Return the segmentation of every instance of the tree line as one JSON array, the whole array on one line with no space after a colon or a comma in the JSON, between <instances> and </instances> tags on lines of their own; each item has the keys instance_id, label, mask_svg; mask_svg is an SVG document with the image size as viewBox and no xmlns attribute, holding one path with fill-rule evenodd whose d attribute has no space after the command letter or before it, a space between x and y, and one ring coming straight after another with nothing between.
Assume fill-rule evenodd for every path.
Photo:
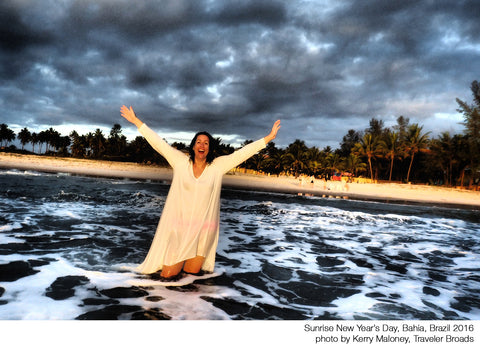
<instances>
[{"instance_id":1,"label":"tree line","mask_svg":"<svg viewBox=\"0 0 480 347\"><path fill-rule=\"evenodd\" d=\"M357 177L361 176L376 180L425 183L452 186L478 186L480 178L480 90L478 81L473 81L471 85L473 96L472 105L457 98L458 110L463 115L465 128L463 134L451 134L445 131L435 138L430 138L430 133L423 130L423 126L416 123L411 124L409 118L402 116L398 117L394 126L385 128L383 120L371 118L368 128L361 130L350 129L340 143L340 147L334 150L328 146L322 149L308 146L299 138L285 148L279 148L271 141L265 149L242 164L241 167L271 174L305 175L329 179L335 172ZM127 161L167 165L165 159L154 150L142 136L138 136L132 141L127 141L119 124L115 124L107 137L100 129L80 136L76 131L72 131L69 136L62 136L52 128L36 133L24 128L17 135L5 124L0 124L0 144L5 147L16 138L20 141L23 153L25 145L31 144L33 152L66 157ZM232 153L236 148L222 142L221 138L215 138L217 155ZM187 152L187 144L174 142L172 146ZM10 146L8 150L15 150L15 146ZM242 146L250 142L245 140Z\"/></svg>"}]
</instances>

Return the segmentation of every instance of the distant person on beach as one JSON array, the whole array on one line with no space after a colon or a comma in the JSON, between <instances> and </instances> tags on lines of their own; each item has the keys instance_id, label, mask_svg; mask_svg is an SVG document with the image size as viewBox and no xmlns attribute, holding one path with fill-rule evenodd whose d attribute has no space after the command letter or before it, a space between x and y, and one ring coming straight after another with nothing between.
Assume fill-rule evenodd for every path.
<instances>
[{"instance_id":1,"label":"distant person on beach","mask_svg":"<svg viewBox=\"0 0 480 347\"><path fill-rule=\"evenodd\" d=\"M173 179L157 229L149 251L143 263L137 267L138 271L144 273L154 273L161 270L160 277L169 279L177 277L182 270L187 273L196 274L202 271L207 272L213 272L219 232L220 196L223 175L264 148L266 144L275 138L280 127L280 119L275 122L270 133L265 137L247 145L231 154L214 158L214 141L211 135L206 132L197 133L191 141L189 149L189 156L169 145L136 116L133 108L123 105L120 111L122 116L128 121L135 125L152 147L164 157L173 168Z\"/></svg>"}]
</instances>

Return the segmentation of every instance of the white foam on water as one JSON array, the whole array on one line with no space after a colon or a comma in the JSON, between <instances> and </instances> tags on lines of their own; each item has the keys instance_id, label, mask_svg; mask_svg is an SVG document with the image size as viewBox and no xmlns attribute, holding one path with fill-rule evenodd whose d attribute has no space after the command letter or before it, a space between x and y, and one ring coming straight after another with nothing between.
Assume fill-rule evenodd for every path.
<instances>
[{"instance_id":1,"label":"white foam on water","mask_svg":"<svg viewBox=\"0 0 480 347\"><path fill-rule=\"evenodd\" d=\"M348 268L348 274L364 275L365 285L355 288L366 288L367 292L375 291L387 297L391 295L399 295L398 304L404 304L418 310L428 311L430 309L421 301L427 296L423 293L424 281L430 281L425 271L424 255L437 251L448 253L455 251L455 247L442 245L445 239L450 234L463 233L457 229L467 225L464 221L457 221L444 218L432 219L414 216L406 216L389 213L384 215L370 215L364 212L353 212L330 208L321 208L316 213L312 212L316 207L309 206L303 209L291 208L277 204L276 208L287 211L282 217L282 221L289 226L289 234L301 235L303 232L304 242L296 240L293 245L282 240L282 234L269 235L270 239L275 240L275 244L267 247L267 254L255 254L254 258L260 262L267 261L292 270L298 269L312 273L335 274L329 269L325 272L320 269L314 258L321 254L313 254L308 241L309 235L304 232L313 226L319 227L319 236L325 244L349 250L362 257L376 268L376 272L368 268L360 267L343 257L343 253L326 255L334 258L345 261L342 267ZM393 258L403 254L412 254L418 257L419 261L398 260L400 265L405 265L406 275L385 270L385 264L370 256L367 246L380 248L383 254ZM348 298L335 300L343 308L335 311L341 313L345 304L345 312L351 311L355 304L355 299L365 295L361 293ZM447 289L433 287L441 292L438 301L448 308L453 298L448 289L451 284L447 283ZM370 241L343 238L342 235L349 232L358 233L358 222L361 222L360 236L370 238ZM222 255L240 260L242 270L254 271L259 268L258 262L252 268L242 264L247 259L226 253ZM254 242L254 237L260 235L268 235L269 231L260 227L255 236L239 236L249 242ZM365 307L359 307L360 311L366 310L375 303L379 303L376 299L365 297L368 299ZM456 259L464 264L455 267L472 265L464 258ZM426 233L431 240L417 243L416 238L422 239ZM243 219L242 224L256 224L253 220ZM292 258L302 259L302 264L290 262ZM337 236L329 241L328 235ZM447 281L454 281L457 279L448 277ZM233 246L233 242L225 242ZM339 221L342 225L339 231ZM436 297L432 300L436 302Z\"/></svg>"},{"instance_id":2,"label":"white foam on water","mask_svg":"<svg viewBox=\"0 0 480 347\"><path fill-rule=\"evenodd\" d=\"M272 305L281 307L285 305L280 304L276 298L269 294L264 291L249 285L237 280L234 283L236 286L247 289L247 290L251 297L247 297L243 296L238 299L248 303L253 306L258 302L266 303Z\"/></svg>"},{"instance_id":3,"label":"white foam on water","mask_svg":"<svg viewBox=\"0 0 480 347\"><path fill-rule=\"evenodd\" d=\"M229 320L231 317L223 311L215 307L210 303L202 298L202 296L207 296L220 299L234 297L242 297L239 292L228 287L197 284L195 282L203 279L214 278L224 273L224 269L218 267L215 273L198 276L191 275L184 277L184 281L180 280L182 285L193 284L198 289L194 290L181 291L170 290L166 288L173 284L174 288L178 283L171 283L167 284L156 280L151 280L136 273L135 269L138 264L119 264L111 268L129 272L112 274L96 273L88 272L89 277L96 287L100 289L112 288L117 286L122 287L134 286L143 288L148 290L150 297L162 297L163 299L157 302L149 301L145 301L146 298L122 299L122 304L138 305L146 309L159 309L165 314L175 320Z\"/></svg>"},{"instance_id":4,"label":"white foam on water","mask_svg":"<svg viewBox=\"0 0 480 347\"><path fill-rule=\"evenodd\" d=\"M207 292L210 296L227 297L240 294L228 288L201 286L207 289L189 293L172 291L161 287L150 288L151 281L137 279L138 274L131 272L111 272L89 271L76 267L70 262L63 259L58 260L38 268L41 272L20 279L14 282L2 282L5 292L1 299L9 302L0 309L0 319L44 320L61 319L72 319L86 312L96 308L83 306L82 299L96 296L94 292L88 290L88 288L95 288L100 291L117 287L129 287L133 284L148 288L150 296L160 296L165 299L160 302L153 302L145 301L145 297L121 299L123 305L136 305L145 309L152 308L159 308L174 319L230 319L227 314L201 298ZM85 276L91 281L84 285L75 287L75 296L64 300L55 300L45 295L46 289L60 276ZM7 263L12 261L32 259L33 257L21 257L12 255L0 258L1 263Z\"/></svg>"},{"instance_id":5,"label":"white foam on water","mask_svg":"<svg viewBox=\"0 0 480 347\"><path fill-rule=\"evenodd\" d=\"M460 269L464 269L465 272L473 275L473 270L477 271L480 267L480 253L467 252L463 251L458 253L464 256L462 257L454 258L452 259L456 265L456 267ZM480 288L480 283L479 286Z\"/></svg>"},{"instance_id":6,"label":"white foam on water","mask_svg":"<svg viewBox=\"0 0 480 347\"><path fill-rule=\"evenodd\" d=\"M215 307L210 303L202 299L201 296L206 295L202 291L184 292L171 291L166 288L159 287L150 292L153 295L165 297L165 299L155 304L150 304L150 307L157 307L161 309L163 313L175 320L201 320L205 319L214 320L226 320L231 319L229 315L223 311ZM218 298L230 297L234 294L232 290L225 289L225 291L214 296ZM212 296L211 292L209 296Z\"/></svg>"},{"instance_id":7,"label":"white foam on water","mask_svg":"<svg viewBox=\"0 0 480 347\"><path fill-rule=\"evenodd\" d=\"M14 230L23 228L22 227L21 223L15 222L11 224L8 224L0 226L0 232L8 232Z\"/></svg>"},{"instance_id":8,"label":"white foam on water","mask_svg":"<svg viewBox=\"0 0 480 347\"><path fill-rule=\"evenodd\" d=\"M82 313L82 309L79 306L81 303L79 296L75 296L69 299L58 301L45 296L45 291L58 277L70 275L83 275L84 271L76 268L65 260L59 259L59 260L38 268L40 272L33 275L21 278L13 282L2 282L2 286L6 290L1 300L7 300L8 304L2 305L0 312L0 319L70 319ZM19 256L6 256L0 259L1 263L12 261L33 259L33 257Z\"/></svg>"},{"instance_id":9,"label":"white foam on water","mask_svg":"<svg viewBox=\"0 0 480 347\"><path fill-rule=\"evenodd\" d=\"M210 273L202 275L195 275L187 274L183 275L180 279L173 281L168 281L154 280L146 278L135 278L137 279L127 281L127 284L134 286L143 286L166 287L174 287L183 286L194 283L196 281L212 278L220 276L223 272L223 270L219 270L217 269L214 273Z\"/></svg>"},{"instance_id":10,"label":"white foam on water","mask_svg":"<svg viewBox=\"0 0 480 347\"><path fill-rule=\"evenodd\" d=\"M130 269L136 264L110 265L112 257L121 263L123 254L129 254L127 261L142 257L146 235L153 237L157 220L148 227L140 217L137 222L120 220L126 212L141 215L159 215L166 196L153 194L156 185L128 180L93 180L81 178L83 185L70 192L66 186L46 197L35 195L36 203L15 199L5 199L4 230L0 229L0 244L24 242L30 236L56 236L55 241L70 238L91 238L93 245L87 250L80 246L62 248L43 255L43 248L22 254L0 255L1 265L15 260L58 259L47 265L35 267L40 273L11 282L0 283L6 290L1 299L9 302L0 307L0 319L72 319L84 313L105 307L84 305L82 299L96 297L93 288L99 290L136 285L147 290L150 295L164 298L156 302L141 298L119 299L121 305L133 305L148 309L158 309L174 319L230 319L243 317L229 314L201 297L208 297L253 306L263 304L296 310L307 317L316 318L326 312L349 320L356 315L403 319L397 311L387 312L379 311L378 306L401 306L424 312L432 312L442 319L442 310L456 312L460 318L479 319L480 309L461 312L450 307L457 297L464 297L480 286L467 276L478 276L479 253L478 228L474 223L456 219L405 215L388 212L384 214L378 213L384 206L379 203L362 203L362 212L328 206L322 199L310 199L309 203L231 199L223 200L218 254L227 259L218 264L227 279L234 279L233 285L214 285L215 279L206 284L194 283L186 289L173 290L156 285L151 280L141 279ZM361 291L353 296L333 300L334 307L319 307L292 303L290 297L298 295L282 286L290 281L308 286L315 281L315 276L345 276L346 288ZM75 296L65 300L57 301L45 296L45 291L57 278L71 275L87 276L91 282L74 288ZM286 280L276 280L261 272L266 264L274 265L285 270ZM316 259L321 256L345 262L337 266L322 267ZM363 283L348 283L349 275L362 276ZM439 295L423 294L425 285L437 290ZM438 271L446 280L433 280L430 271ZM112 185L115 201L114 205L106 201L113 195L105 195ZM358 266L354 259L362 259L374 268ZM86 184L93 184L96 192L85 191ZM257 286L254 276L258 272L262 285ZM320 251L325 244L330 248L324 255ZM396 265L399 269L388 270L387 265ZM425 302L437 305L440 309L429 307ZM9 212L14 208L21 208L20 212ZM335 206L351 205L348 201ZM307 282L302 274L312 277ZM410 261L409 253L417 258ZM52 224L44 216L51 216ZM119 318L129 318L128 313ZM373 213L367 212L370 205Z\"/></svg>"},{"instance_id":11,"label":"white foam on water","mask_svg":"<svg viewBox=\"0 0 480 347\"><path fill-rule=\"evenodd\" d=\"M12 232L14 231L22 228L21 224L17 222L11 223L13 224L0 225L0 244L17 243L23 243L26 241L18 239L13 236L9 235L6 235L6 233Z\"/></svg>"},{"instance_id":12,"label":"white foam on water","mask_svg":"<svg viewBox=\"0 0 480 347\"><path fill-rule=\"evenodd\" d=\"M52 175L52 174L35 171L25 170L26 171L20 170L14 170L16 169L10 170L1 170L0 168L0 175L8 175L27 176L43 176Z\"/></svg>"},{"instance_id":13,"label":"white foam on water","mask_svg":"<svg viewBox=\"0 0 480 347\"><path fill-rule=\"evenodd\" d=\"M139 279L137 273L129 271L134 268L134 264L120 264L112 267L113 272L93 271L85 270L76 266L71 262L57 256L58 254L46 254L39 258L56 258L50 264L38 267L39 273L22 278L14 282L1 282L2 287L6 288L2 300L8 301L0 311L0 319L14 319L33 320L72 319L88 311L93 311L97 308L83 306L82 298L95 297L95 293L87 289L94 288L99 291L112 288L137 286L149 290L149 296L161 296L163 300L156 302L145 301L145 297L121 299L121 305L133 305L148 309L157 308L173 319L230 319L230 316L200 297L207 295L216 298L242 297L239 292L231 288L216 286L196 285L199 289L191 292L173 291L161 286L157 282L146 279ZM60 276L85 276L90 280L86 284L75 287L75 296L64 300L54 300L49 297L45 296L46 289ZM25 261L37 259L32 255L23 256L16 254L0 256L0 263L7 263L21 260ZM198 280L217 276L222 273L224 269L217 269L217 273L198 277L192 276L191 282ZM128 314L123 317L128 319Z\"/></svg>"},{"instance_id":14,"label":"white foam on water","mask_svg":"<svg viewBox=\"0 0 480 347\"><path fill-rule=\"evenodd\" d=\"M340 298L333 301L331 303L337 307L330 309L329 307L329 311L333 311L341 316L343 319L350 320L355 319L354 314L365 314L369 313L371 309L378 301L374 299L368 297L363 293L358 293L346 298Z\"/></svg>"},{"instance_id":15,"label":"white foam on water","mask_svg":"<svg viewBox=\"0 0 480 347\"><path fill-rule=\"evenodd\" d=\"M422 301L424 284L422 282L412 278L412 279L399 280L395 281L395 285L393 289L392 293L400 294L400 298L396 299L399 302L417 309L425 309L425 306Z\"/></svg>"},{"instance_id":16,"label":"white foam on water","mask_svg":"<svg viewBox=\"0 0 480 347\"><path fill-rule=\"evenodd\" d=\"M54 216L61 217L67 217L75 219L80 219L82 218L79 214L74 212L67 207L65 208L59 209L55 209L52 215Z\"/></svg>"}]
</instances>

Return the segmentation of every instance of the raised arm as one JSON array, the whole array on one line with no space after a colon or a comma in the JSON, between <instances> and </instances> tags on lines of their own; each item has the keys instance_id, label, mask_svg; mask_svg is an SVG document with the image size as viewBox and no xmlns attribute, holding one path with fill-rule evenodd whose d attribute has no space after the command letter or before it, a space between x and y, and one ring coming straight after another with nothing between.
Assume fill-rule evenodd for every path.
<instances>
[{"instance_id":1,"label":"raised arm","mask_svg":"<svg viewBox=\"0 0 480 347\"><path fill-rule=\"evenodd\" d=\"M267 136L249 144L238 150L229 155L222 156L215 159L218 165L220 165L225 173L230 170L257 153L265 147L267 143L276 138L277 133L280 128L280 120L277 120L274 124L271 131Z\"/></svg>"},{"instance_id":2,"label":"raised arm","mask_svg":"<svg viewBox=\"0 0 480 347\"><path fill-rule=\"evenodd\" d=\"M162 138L139 119L136 115L131 106L129 108L123 105L120 110L122 116L128 121L133 124L137 127L139 131L154 149L159 153L168 161L171 166L175 168L176 164L179 160L183 160L186 156L185 154L175 148L171 146Z\"/></svg>"}]
</instances>

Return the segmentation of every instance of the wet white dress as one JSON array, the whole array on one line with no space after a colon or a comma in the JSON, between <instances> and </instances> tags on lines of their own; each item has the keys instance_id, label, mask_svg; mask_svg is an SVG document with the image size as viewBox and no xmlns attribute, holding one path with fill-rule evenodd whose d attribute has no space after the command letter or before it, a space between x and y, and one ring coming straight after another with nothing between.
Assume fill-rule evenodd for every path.
<instances>
[{"instance_id":1,"label":"wet white dress","mask_svg":"<svg viewBox=\"0 0 480 347\"><path fill-rule=\"evenodd\" d=\"M163 265L173 265L200 255L206 258L201 270L212 272L214 268L216 250L218 242L219 230L220 198L222 179L223 175L265 147L265 142L264 138L249 144L229 155L217 157L213 162L206 167L200 177L195 178L192 165L188 155L168 145L160 136L150 129L147 125L143 124L139 130L153 148L165 158L173 168L173 179L156 232L149 251L144 261L136 270L143 273L153 273L161 270Z\"/></svg>"}]
</instances>

